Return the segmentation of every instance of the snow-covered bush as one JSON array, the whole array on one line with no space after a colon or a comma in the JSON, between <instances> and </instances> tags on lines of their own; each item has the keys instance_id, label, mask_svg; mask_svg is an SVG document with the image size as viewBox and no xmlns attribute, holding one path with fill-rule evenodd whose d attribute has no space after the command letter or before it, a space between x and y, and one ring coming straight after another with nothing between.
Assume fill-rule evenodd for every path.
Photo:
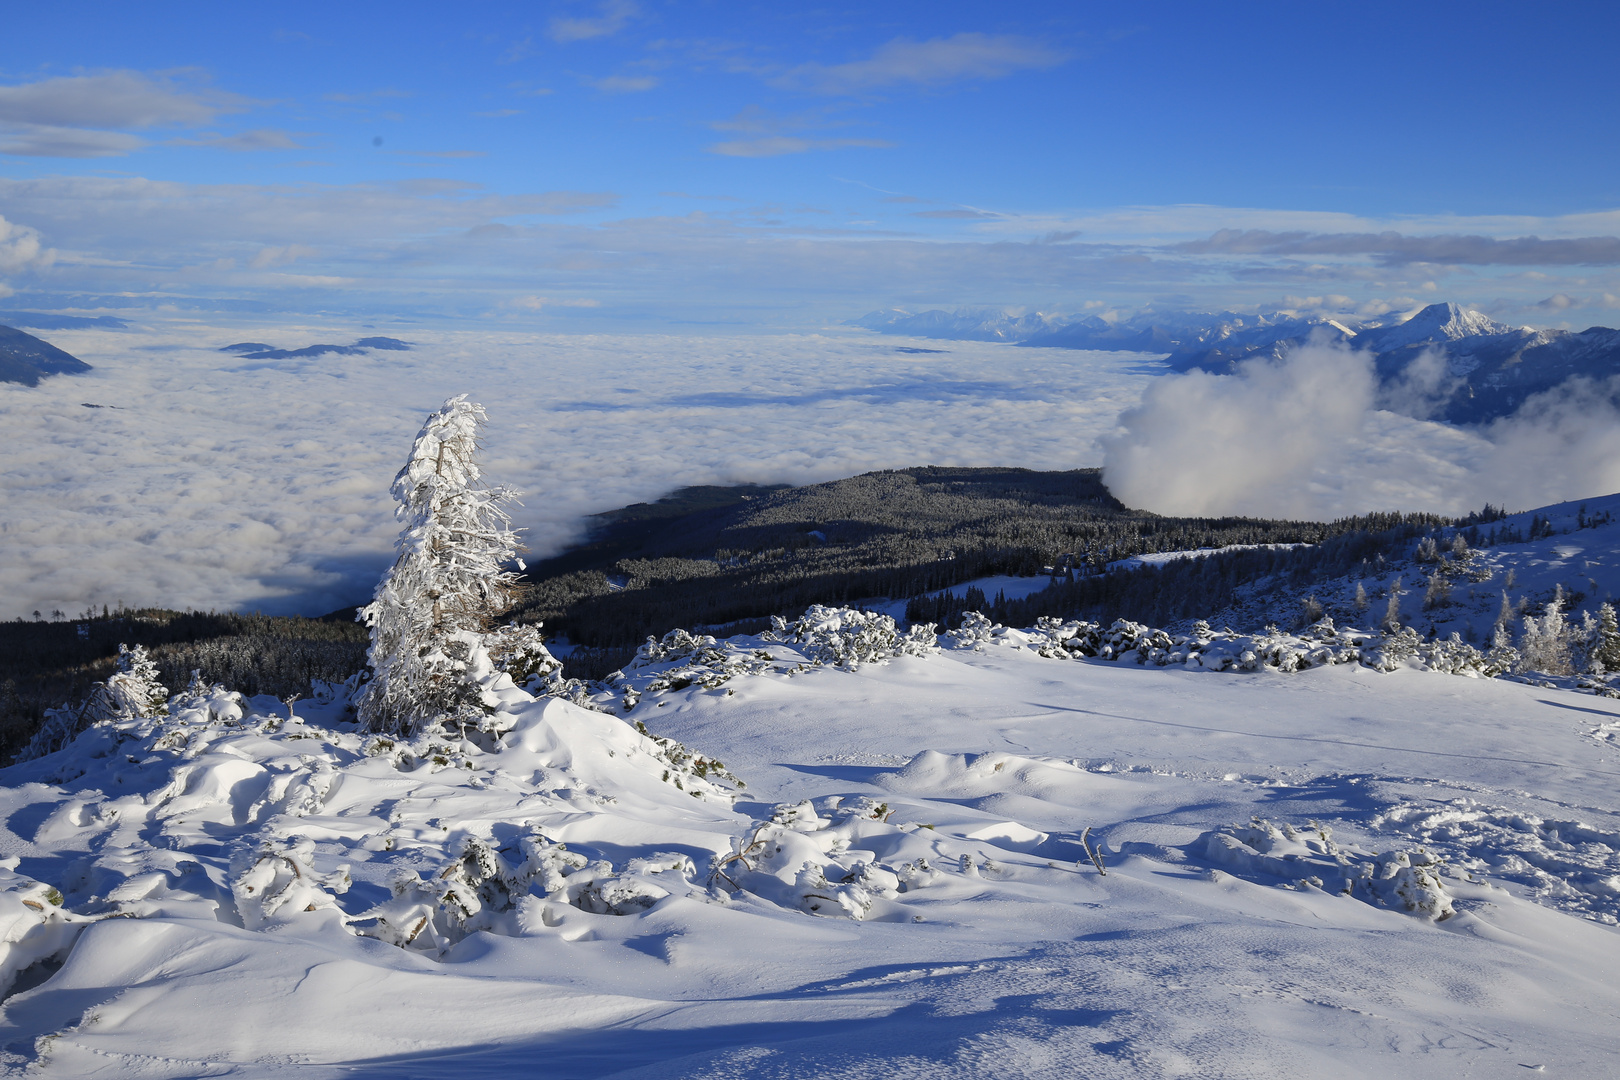
<instances>
[{"instance_id":1,"label":"snow-covered bush","mask_svg":"<svg viewBox=\"0 0 1620 1080\"><path fill-rule=\"evenodd\" d=\"M314 844L307 837L285 842L269 841L252 850L243 850L233 862L231 888L244 926L251 930L282 923L303 913L337 908L336 895L346 892L350 884L348 868L344 867L325 875L318 874L312 866Z\"/></svg>"},{"instance_id":2,"label":"snow-covered bush","mask_svg":"<svg viewBox=\"0 0 1620 1080\"><path fill-rule=\"evenodd\" d=\"M531 896L601 915L627 916L643 912L671 894L688 895L699 890L692 884L695 868L686 855L663 853L630 859L621 870L606 860L592 860L535 830L500 848L473 836L462 838L450 863L427 880L413 870L398 871L390 883L390 900L346 920L355 933L433 956L472 933L482 931L514 935L524 932L522 902Z\"/></svg>"},{"instance_id":3,"label":"snow-covered bush","mask_svg":"<svg viewBox=\"0 0 1620 1080\"><path fill-rule=\"evenodd\" d=\"M118 670L104 682L94 683L85 699L76 706L65 704L61 709L46 709L43 722L28 744L17 756L18 761L32 760L46 755L68 744L84 731L98 724L120 720L154 717L163 714L169 694L161 682L157 666L140 644L131 648L121 643L116 663Z\"/></svg>"},{"instance_id":4,"label":"snow-covered bush","mask_svg":"<svg viewBox=\"0 0 1620 1080\"><path fill-rule=\"evenodd\" d=\"M734 839L731 852L714 863L710 878L721 893L747 892L784 907L819 915L865 919L907 889L926 884L936 873L927 863L889 866L872 851L861 848L863 839L884 836L883 850L890 850L901 830L888 823L890 807L866 796L848 800L833 798L775 806L769 818L753 822L742 835Z\"/></svg>"},{"instance_id":5,"label":"snow-covered bush","mask_svg":"<svg viewBox=\"0 0 1620 1080\"><path fill-rule=\"evenodd\" d=\"M485 486L474 454L486 411L463 396L452 398L427 419L392 487L402 525L395 562L378 585L375 598L359 615L373 632L368 661L373 674L355 702L362 727L375 732L410 733L437 722L475 723L488 710L479 682L488 665L483 634L491 620L507 605L517 575L507 569L520 547L505 506L517 497L513 490Z\"/></svg>"},{"instance_id":6,"label":"snow-covered bush","mask_svg":"<svg viewBox=\"0 0 1620 1080\"><path fill-rule=\"evenodd\" d=\"M1444 862L1426 848L1372 854L1341 846L1332 839L1331 830L1315 823L1303 830L1256 817L1250 824L1210 832L1204 836L1200 852L1212 863L1239 876L1270 878L1297 888L1308 886L1439 921L1454 915L1453 901L1443 882Z\"/></svg>"},{"instance_id":7,"label":"snow-covered bush","mask_svg":"<svg viewBox=\"0 0 1620 1080\"><path fill-rule=\"evenodd\" d=\"M902 634L891 616L843 607L838 609L814 604L799 618L790 623L779 617L772 616L772 630L767 639L798 645L811 662L836 666L846 670L857 670L862 664L886 662L896 656L927 656L939 650L933 624L919 625Z\"/></svg>"},{"instance_id":8,"label":"snow-covered bush","mask_svg":"<svg viewBox=\"0 0 1620 1080\"><path fill-rule=\"evenodd\" d=\"M0 858L0 997L10 990L20 972L41 961L62 958L72 946L84 924L95 920L64 910L62 895L56 888L18 873L19 857Z\"/></svg>"},{"instance_id":9,"label":"snow-covered bush","mask_svg":"<svg viewBox=\"0 0 1620 1080\"><path fill-rule=\"evenodd\" d=\"M484 643L494 669L509 676L514 684L528 692L539 695L561 681L562 665L545 646L540 622L528 624L509 623L485 635Z\"/></svg>"}]
</instances>

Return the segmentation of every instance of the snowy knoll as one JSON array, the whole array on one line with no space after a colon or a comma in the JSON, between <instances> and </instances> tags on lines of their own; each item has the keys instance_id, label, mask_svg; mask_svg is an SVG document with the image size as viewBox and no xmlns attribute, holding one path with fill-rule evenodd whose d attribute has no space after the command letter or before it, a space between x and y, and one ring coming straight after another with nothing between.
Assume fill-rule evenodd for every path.
<instances>
[{"instance_id":1,"label":"snowy knoll","mask_svg":"<svg viewBox=\"0 0 1620 1080\"><path fill-rule=\"evenodd\" d=\"M665 678L621 719L486 678L498 705L484 730L393 739L355 732L341 690L293 707L198 685L153 717L95 726L63 751L5 770L0 805L5 961L18 989L0 1011L8 1063L47 1076L522 1075L543 1062L548 1076L764 1075L1154 1076L1195 1064L1204 1075L1447 1076L1546 1063L1568 1075L1596 1075L1615 1052L1620 862L1613 747L1593 734L1620 719L1607 700L1508 682L1340 664L1285 675L1053 660L1009 637L905 655L898 639L839 663L815 644L883 627L829 622L831 612L764 639L670 642L625 676L646 686L712 652L759 661L719 683ZM722 757L746 788L681 771L671 738Z\"/></svg>"},{"instance_id":2,"label":"snowy knoll","mask_svg":"<svg viewBox=\"0 0 1620 1080\"><path fill-rule=\"evenodd\" d=\"M0 382L12 382L31 387L37 386L41 378L56 374L72 374L92 370L89 365L68 353L34 336L9 326L0 325Z\"/></svg>"}]
</instances>

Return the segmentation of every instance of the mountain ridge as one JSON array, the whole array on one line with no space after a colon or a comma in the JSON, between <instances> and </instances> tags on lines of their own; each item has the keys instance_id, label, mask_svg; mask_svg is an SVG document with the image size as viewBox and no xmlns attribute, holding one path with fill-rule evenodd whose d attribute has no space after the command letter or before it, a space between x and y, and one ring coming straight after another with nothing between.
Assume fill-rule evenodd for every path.
<instances>
[{"instance_id":1,"label":"mountain ridge","mask_svg":"<svg viewBox=\"0 0 1620 1080\"><path fill-rule=\"evenodd\" d=\"M1422 381L1430 391L1403 405L1389 405L1425 419L1438 419L1457 424L1482 424L1514 412L1532 395L1581 378L1601 381L1620 375L1620 330L1595 326L1579 332L1508 326L1453 302L1431 304L1405 318L1351 325L1327 317L1206 312L1148 311L1113 323L1098 317L1034 313L1014 317L1001 312L877 311L845 323L879 332L940 339L1001 340L1019 346L1162 353L1171 371L1231 374L1247 359L1279 359L1308 342L1339 344L1372 353L1380 382L1387 391L1407 382ZM1426 360L1432 355L1444 359L1442 371Z\"/></svg>"}]
</instances>

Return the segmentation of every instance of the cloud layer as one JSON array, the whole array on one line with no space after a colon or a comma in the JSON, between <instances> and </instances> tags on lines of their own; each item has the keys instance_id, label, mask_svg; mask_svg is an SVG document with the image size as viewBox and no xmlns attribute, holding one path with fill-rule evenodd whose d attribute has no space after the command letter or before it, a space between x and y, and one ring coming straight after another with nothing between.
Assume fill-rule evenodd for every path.
<instances>
[{"instance_id":1,"label":"cloud layer","mask_svg":"<svg viewBox=\"0 0 1620 1080\"><path fill-rule=\"evenodd\" d=\"M1234 376L1217 376L1199 372L1159 379L1148 387L1139 405L1121 416L1123 432L1106 440L1105 478L1115 495L1132 506L1175 515L1243 515L1324 520L1377 510L1430 511L1457 515L1490 503L1521 509L1620 491L1620 377L1601 387L1582 380L1531 398L1517 413L1474 432L1382 410L1371 355L1328 346L1307 346L1281 361L1251 360Z\"/></svg>"},{"instance_id":2,"label":"cloud layer","mask_svg":"<svg viewBox=\"0 0 1620 1080\"><path fill-rule=\"evenodd\" d=\"M438 332L398 324L371 329L419 343L413 352L270 362L243 361L215 350L242 339L292 347L357 335L359 327L171 326L144 331L52 333L51 340L96 366L90 374L48 379L33 389L0 383L0 418L12 436L0 487L0 617L107 603L324 612L366 597L388 559L396 528L386 490L424 416L452 393L469 392L491 410L486 455L490 477L527 491L520 517L536 555L549 554L579 536L585 516L693 483L822 481L877 468L933 463L1068 468L1099 461L1098 441L1151 376L1138 357L950 342L943 352L899 354L900 340L859 334L743 337L579 336Z\"/></svg>"}]
</instances>

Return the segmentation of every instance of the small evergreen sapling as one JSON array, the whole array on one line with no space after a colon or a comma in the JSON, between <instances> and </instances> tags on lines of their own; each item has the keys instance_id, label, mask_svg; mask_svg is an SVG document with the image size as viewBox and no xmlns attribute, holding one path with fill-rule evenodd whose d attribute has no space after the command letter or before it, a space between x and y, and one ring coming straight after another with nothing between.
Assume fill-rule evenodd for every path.
<instances>
[{"instance_id":1,"label":"small evergreen sapling","mask_svg":"<svg viewBox=\"0 0 1620 1080\"><path fill-rule=\"evenodd\" d=\"M395 562L378 585L375 599L359 613L373 633L368 659L373 675L356 702L360 724L368 731L410 735L440 721L474 722L486 712L478 680L490 667L481 636L495 616L507 606L518 577L505 567L515 560L520 545L506 508L517 496L511 489L485 486L475 457L486 410L463 395L452 399L428 418L392 488L403 524Z\"/></svg>"}]
</instances>

